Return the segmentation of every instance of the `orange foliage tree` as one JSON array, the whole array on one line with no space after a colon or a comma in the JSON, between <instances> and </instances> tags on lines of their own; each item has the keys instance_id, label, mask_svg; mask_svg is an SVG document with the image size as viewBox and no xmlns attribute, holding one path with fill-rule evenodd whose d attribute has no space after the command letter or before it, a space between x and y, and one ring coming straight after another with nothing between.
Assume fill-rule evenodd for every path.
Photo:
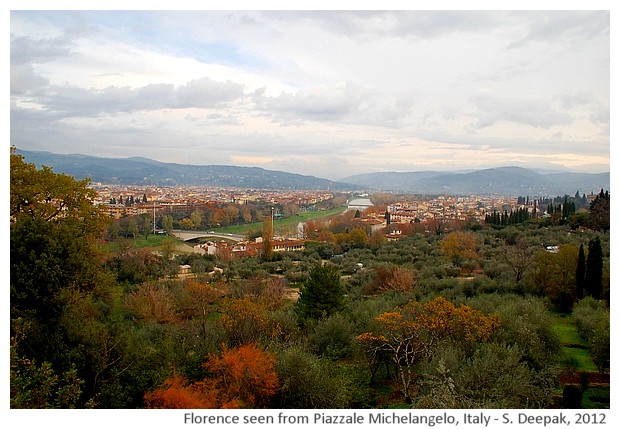
<instances>
[{"instance_id":1,"label":"orange foliage tree","mask_svg":"<svg viewBox=\"0 0 620 429\"><path fill-rule=\"evenodd\" d=\"M281 328L279 324L269 318L266 305L261 301L248 298L231 298L225 301L222 318L221 316L220 321L231 344L236 345L246 344L255 342L262 338L276 338L281 332Z\"/></svg>"},{"instance_id":2,"label":"orange foliage tree","mask_svg":"<svg viewBox=\"0 0 620 429\"><path fill-rule=\"evenodd\" d=\"M174 375L166 380L159 388L151 392L147 392L144 397L147 408L156 409L188 409L211 408L217 408L216 391L207 382L203 382L188 384L185 379L178 375Z\"/></svg>"},{"instance_id":3,"label":"orange foliage tree","mask_svg":"<svg viewBox=\"0 0 620 429\"><path fill-rule=\"evenodd\" d=\"M221 356L212 355L204 365L211 373L212 377L198 382L188 383L181 377L176 375L166 380L158 389L146 393L144 398L147 408L181 409L214 408L253 408L266 407L281 385L275 370L275 356L267 352L260 350L255 344L248 344L234 349L228 349L224 347Z\"/></svg>"},{"instance_id":4,"label":"orange foliage tree","mask_svg":"<svg viewBox=\"0 0 620 429\"><path fill-rule=\"evenodd\" d=\"M441 241L440 245L442 253L452 261L455 266L461 267L462 263L466 260L474 259L478 257L477 250L477 240L474 233L462 231L455 231L446 235Z\"/></svg>"},{"instance_id":5,"label":"orange foliage tree","mask_svg":"<svg viewBox=\"0 0 620 429\"><path fill-rule=\"evenodd\" d=\"M383 357L388 359L397 367L397 375L402 388L404 397L407 402L411 401L410 392L415 376L414 369L416 364L425 359L429 359L440 341L451 339L465 343L471 343L487 339L499 322L498 316L488 316L468 306L462 305L458 307L442 297L438 297L424 304L412 301L396 311L383 313L376 318L379 328L374 332L363 333L356 338L358 342L365 350L371 364L377 364Z\"/></svg>"},{"instance_id":6,"label":"orange foliage tree","mask_svg":"<svg viewBox=\"0 0 620 429\"><path fill-rule=\"evenodd\" d=\"M248 344L234 349L229 350L224 346L221 357L211 356L208 362L203 365L215 374L215 388L219 393L218 398L223 408L233 408L246 407L251 408L267 406L271 397L276 393L280 385L275 368L275 356L258 348L253 344Z\"/></svg>"}]
</instances>

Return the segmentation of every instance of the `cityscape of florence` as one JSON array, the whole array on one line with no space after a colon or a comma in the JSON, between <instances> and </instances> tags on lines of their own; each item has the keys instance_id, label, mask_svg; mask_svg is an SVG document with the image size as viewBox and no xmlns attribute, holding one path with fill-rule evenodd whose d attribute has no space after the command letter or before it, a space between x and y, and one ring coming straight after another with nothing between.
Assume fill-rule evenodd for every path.
<instances>
[{"instance_id":1,"label":"cityscape of florence","mask_svg":"<svg viewBox=\"0 0 620 429\"><path fill-rule=\"evenodd\" d=\"M477 427L611 425L611 347L610 10L519 11L445 10L288 10L10 10L10 337L10 380L7 419L26 426L54 421L66 425L125 423L136 417L155 426L377 426L408 425ZM87 414L68 418L76 408Z\"/></svg>"}]
</instances>

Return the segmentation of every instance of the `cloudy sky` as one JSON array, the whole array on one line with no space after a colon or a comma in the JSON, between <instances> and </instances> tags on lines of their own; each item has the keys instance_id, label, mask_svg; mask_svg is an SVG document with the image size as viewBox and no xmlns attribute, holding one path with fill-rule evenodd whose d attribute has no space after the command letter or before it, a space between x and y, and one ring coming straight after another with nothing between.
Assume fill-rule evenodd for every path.
<instances>
[{"instance_id":1,"label":"cloudy sky","mask_svg":"<svg viewBox=\"0 0 620 429\"><path fill-rule=\"evenodd\" d=\"M316 11L30 11L10 12L10 143L21 149L115 157L141 156L168 162L254 166L335 179L358 173L385 171L454 170L512 165L559 170L598 172L610 170L610 11Z\"/></svg>"}]
</instances>

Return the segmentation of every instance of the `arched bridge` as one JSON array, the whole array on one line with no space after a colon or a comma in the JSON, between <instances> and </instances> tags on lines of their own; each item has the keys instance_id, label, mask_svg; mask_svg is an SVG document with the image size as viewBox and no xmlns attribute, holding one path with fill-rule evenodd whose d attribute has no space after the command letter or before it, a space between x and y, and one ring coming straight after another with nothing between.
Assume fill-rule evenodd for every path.
<instances>
[{"instance_id":1,"label":"arched bridge","mask_svg":"<svg viewBox=\"0 0 620 429\"><path fill-rule=\"evenodd\" d=\"M184 241L188 241L193 240L199 238L204 238L223 239L230 240L238 242L243 240L246 238L242 235L236 234L216 233L212 231L200 231L178 230L172 230L171 235L175 236L175 237Z\"/></svg>"}]
</instances>

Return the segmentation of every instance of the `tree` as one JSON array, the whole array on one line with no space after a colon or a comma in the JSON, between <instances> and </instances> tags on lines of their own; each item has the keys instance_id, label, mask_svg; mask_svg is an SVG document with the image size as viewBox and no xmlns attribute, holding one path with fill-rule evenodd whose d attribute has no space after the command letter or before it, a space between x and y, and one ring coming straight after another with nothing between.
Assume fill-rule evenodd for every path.
<instances>
[{"instance_id":1,"label":"tree","mask_svg":"<svg viewBox=\"0 0 620 429\"><path fill-rule=\"evenodd\" d=\"M273 260L274 256L273 245L273 219L270 217L266 217L263 223L262 238L262 250L261 257L265 260L269 261Z\"/></svg>"},{"instance_id":2,"label":"tree","mask_svg":"<svg viewBox=\"0 0 620 429\"><path fill-rule=\"evenodd\" d=\"M324 265L317 264L311 270L307 279L300 289L300 296L295 308L298 315L303 324L306 319L319 319L330 315L340 310L343 302L344 291L337 268L335 266L326 264Z\"/></svg>"},{"instance_id":3,"label":"tree","mask_svg":"<svg viewBox=\"0 0 620 429\"><path fill-rule=\"evenodd\" d=\"M198 229L201 227L203 218L203 213L199 210L195 210L191 213L190 217L190 221L191 219L194 228Z\"/></svg>"},{"instance_id":4,"label":"tree","mask_svg":"<svg viewBox=\"0 0 620 429\"><path fill-rule=\"evenodd\" d=\"M590 216L589 225L593 230L608 231L610 228L610 199L609 192L604 192L602 188L598 196L594 199L590 205Z\"/></svg>"},{"instance_id":5,"label":"tree","mask_svg":"<svg viewBox=\"0 0 620 429\"><path fill-rule=\"evenodd\" d=\"M173 220L172 216L168 215L164 215L162 218L162 227L168 234L172 231L173 227Z\"/></svg>"},{"instance_id":6,"label":"tree","mask_svg":"<svg viewBox=\"0 0 620 429\"><path fill-rule=\"evenodd\" d=\"M176 374L165 380L161 387L145 394L144 398L147 408L156 409L188 409L217 408L214 392L209 390L205 384L207 383L200 383L188 384L184 378Z\"/></svg>"},{"instance_id":7,"label":"tree","mask_svg":"<svg viewBox=\"0 0 620 429\"><path fill-rule=\"evenodd\" d=\"M477 242L475 234L470 232L458 231L450 232L445 238L442 239L440 244L442 253L452 261L456 266L460 267L465 260L477 258Z\"/></svg>"},{"instance_id":8,"label":"tree","mask_svg":"<svg viewBox=\"0 0 620 429\"><path fill-rule=\"evenodd\" d=\"M532 278L532 284L539 289L539 293L546 295L559 311L566 312L571 312L577 294L575 277L578 260L578 251L577 247L571 244L560 246L558 253L552 253L542 250L537 253L534 258L534 268Z\"/></svg>"},{"instance_id":9,"label":"tree","mask_svg":"<svg viewBox=\"0 0 620 429\"><path fill-rule=\"evenodd\" d=\"M349 401L351 387L340 371L334 371L334 366L330 361L318 357L298 345L293 345L278 352L276 369L281 382L281 386L276 396L276 402L279 408L298 409L331 409L346 408L350 406Z\"/></svg>"},{"instance_id":10,"label":"tree","mask_svg":"<svg viewBox=\"0 0 620 429\"><path fill-rule=\"evenodd\" d=\"M365 350L370 361L374 362L378 354L387 354L396 368L404 399L409 403L411 402L410 392L415 375L415 366L423 361L430 359L435 349L442 341L450 339L463 343L474 343L488 338L499 323L499 319L494 316L486 316L481 312L464 305L457 307L446 299L440 296L424 304L412 301L396 311L382 313L376 319L379 327L376 331L364 333L358 336L357 340Z\"/></svg>"},{"instance_id":11,"label":"tree","mask_svg":"<svg viewBox=\"0 0 620 429\"><path fill-rule=\"evenodd\" d=\"M526 242L520 239L515 245L505 245L502 251L502 258L510 268L514 275L517 283L521 281L526 273L531 268L534 255L535 254L532 247L528 246Z\"/></svg>"},{"instance_id":12,"label":"tree","mask_svg":"<svg viewBox=\"0 0 620 429\"><path fill-rule=\"evenodd\" d=\"M594 240L590 240L588 247L588 252L586 264L585 286L587 294L596 299L601 299L603 286L603 254L601 242L598 236Z\"/></svg>"},{"instance_id":13,"label":"tree","mask_svg":"<svg viewBox=\"0 0 620 429\"><path fill-rule=\"evenodd\" d=\"M169 378L157 389L145 394L144 398L148 408L250 408L265 407L269 405L280 384L275 368L275 356L270 353L263 351L253 344L249 344L233 349L224 348L220 357L212 354L202 366L210 372L209 377L189 384L183 377L176 374Z\"/></svg>"},{"instance_id":14,"label":"tree","mask_svg":"<svg viewBox=\"0 0 620 429\"><path fill-rule=\"evenodd\" d=\"M247 344L234 349L224 348L220 357L212 355L204 365L215 377L215 383L214 387L218 393L217 397L222 408L232 408L245 407L250 408L265 407L269 405L271 399L275 394L280 386L280 382L275 369L276 360L273 354L261 350L254 344Z\"/></svg>"},{"instance_id":15,"label":"tree","mask_svg":"<svg viewBox=\"0 0 620 429\"><path fill-rule=\"evenodd\" d=\"M415 274L411 269L401 266L389 266L381 265L375 269L375 273L371 282L368 283L365 287L365 293L371 294L390 291L409 292L413 291L415 283Z\"/></svg>"},{"instance_id":16,"label":"tree","mask_svg":"<svg viewBox=\"0 0 620 429\"><path fill-rule=\"evenodd\" d=\"M580 244L576 271L576 290L578 299L582 299L584 296L584 292L586 288L586 262L583 244Z\"/></svg>"},{"instance_id":17,"label":"tree","mask_svg":"<svg viewBox=\"0 0 620 429\"><path fill-rule=\"evenodd\" d=\"M94 356L81 341L87 333L89 321L104 317L97 308L111 307L112 277L103 270L94 241L101 236L109 219L94 206L95 192L88 187L88 180L78 181L69 176L54 173L49 167L38 168L28 163L12 148L10 163L10 301L11 335L16 336L17 326L24 326L14 351L18 360L36 362L44 373L70 376L76 364L80 364L75 380L83 380L85 385L93 386L96 375L82 357L76 357L75 347L80 344L85 356ZM74 302L84 302L86 310L79 321L69 316ZM35 384L28 384L30 389L45 388ZM79 397L79 403L83 404L89 398Z\"/></svg>"},{"instance_id":18,"label":"tree","mask_svg":"<svg viewBox=\"0 0 620 429\"><path fill-rule=\"evenodd\" d=\"M269 319L267 314L266 305L255 299L245 298L230 298L224 304L223 314L220 320L231 344L236 346L255 342L262 338L276 338L281 331L280 326Z\"/></svg>"}]
</instances>

